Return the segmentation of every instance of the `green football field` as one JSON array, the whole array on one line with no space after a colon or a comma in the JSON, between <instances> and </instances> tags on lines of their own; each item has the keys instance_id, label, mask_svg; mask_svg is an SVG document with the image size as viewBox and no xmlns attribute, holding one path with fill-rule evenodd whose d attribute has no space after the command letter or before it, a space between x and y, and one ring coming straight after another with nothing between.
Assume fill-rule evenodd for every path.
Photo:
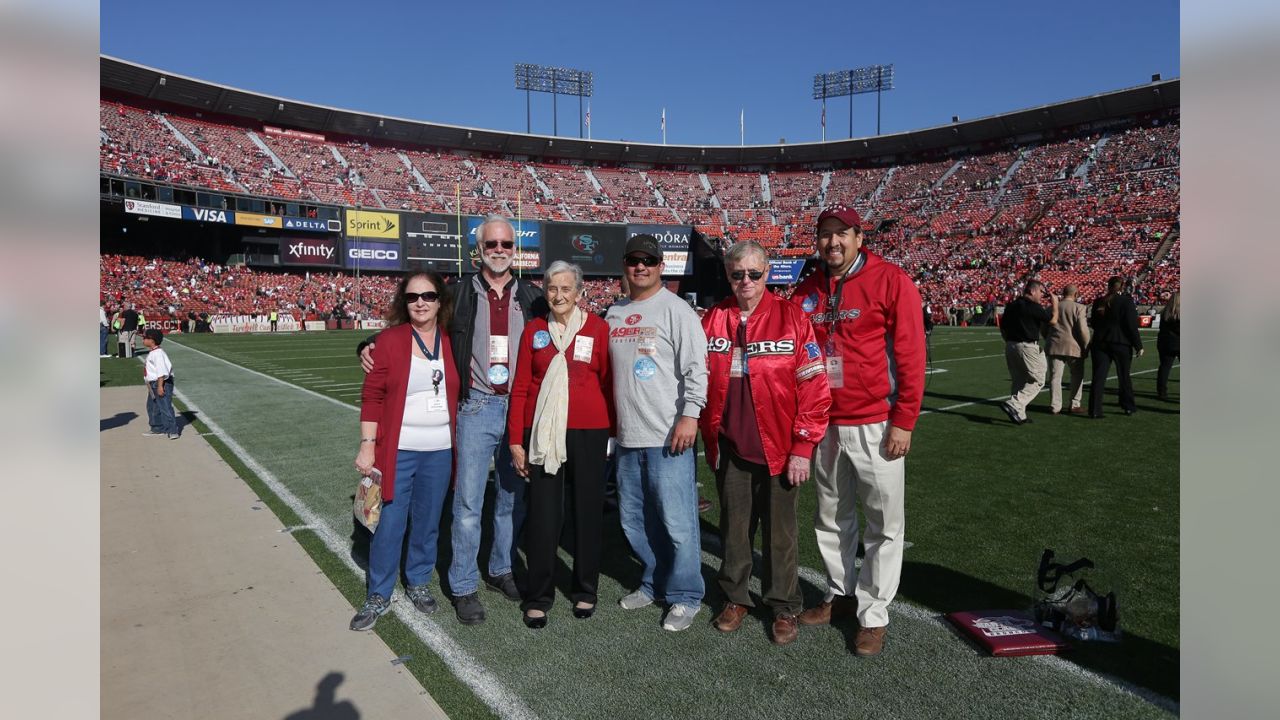
<instances>
[{"instance_id":1,"label":"green football field","mask_svg":"<svg viewBox=\"0 0 1280 720\"><path fill-rule=\"evenodd\" d=\"M1155 399L1154 333L1148 333L1150 353L1133 364L1140 412L1122 416L1111 386L1104 420L1049 415L1047 391L1031 409L1032 424L1015 428L998 407L1009 390L1002 343L995 329L938 327L931 341L931 371L907 469L908 551L884 654L868 660L852 656L852 627L802 628L798 641L780 649L767 640L768 611L757 610L737 633L724 636L709 625L719 605L716 507L702 516L707 597L695 626L682 634L661 631L658 606L625 613L615 601L635 587L639 575L613 514L607 516L599 612L588 622L572 619L564 593L569 569L562 565L561 593L545 631L525 630L518 607L495 593L481 593L490 619L477 627L460 626L446 603L435 616L419 616L408 602L397 602L376 628L452 718L638 717L742 718L818 713L838 718L960 718L1165 717L1178 712L1178 479L1178 370L1174 370L1170 404ZM350 517L361 375L354 353L361 331L302 334L171 336L165 344L175 365L179 401L207 437L253 487L355 607L363 598L366 533ZM1063 561L1087 555L1098 567L1087 576L1094 589L1118 593L1123 641L1113 644L1080 644L1062 657L990 658L955 633L940 615L953 610L1031 607L1040 552L1052 547ZM812 527L813 487L807 483L800 497L802 584L807 604L820 600L823 578ZM702 494L714 500L714 481L700 462ZM447 541L437 567L448 567ZM102 382L117 382L112 368Z\"/></svg>"}]
</instances>

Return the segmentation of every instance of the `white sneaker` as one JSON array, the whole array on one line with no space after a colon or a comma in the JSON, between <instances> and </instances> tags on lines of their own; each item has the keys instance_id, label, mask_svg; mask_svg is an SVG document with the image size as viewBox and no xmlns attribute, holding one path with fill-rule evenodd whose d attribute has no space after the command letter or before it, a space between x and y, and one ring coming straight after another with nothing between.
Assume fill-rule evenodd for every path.
<instances>
[{"instance_id":1,"label":"white sneaker","mask_svg":"<svg viewBox=\"0 0 1280 720\"><path fill-rule=\"evenodd\" d=\"M100 354L100 358L109 358L114 356L107 354Z\"/></svg>"},{"instance_id":2,"label":"white sneaker","mask_svg":"<svg viewBox=\"0 0 1280 720\"><path fill-rule=\"evenodd\" d=\"M180 435L181 434L175 433L172 433L168 434L168 439L175 440L179 439Z\"/></svg>"},{"instance_id":3,"label":"white sneaker","mask_svg":"<svg viewBox=\"0 0 1280 720\"><path fill-rule=\"evenodd\" d=\"M166 436L166 433L160 432L148 431L142 433L142 436L147 437L161 437Z\"/></svg>"},{"instance_id":4,"label":"white sneaker","mask_svg":"<svg viewBox=\"0 0 1280 720\"><path fill-rule=\"evenodd\" d=\"M662 626L664 630L676 632L688 629L692 624L693 620L701 606L691 608L684 605L675 605L668 612L665 618Z\"/></svg>"},{"instance_id":5,"label":"white sneaker","mask_svg":"<svg viewBox=\"0 0 1280 720\"><path fill-rule=\"evenodd\" d=\"M622 608L628 610L638 609L653 604L653 599L647 595L642 590L638 590L620 599L619 603Z\"/></svg>"}]
</instances>

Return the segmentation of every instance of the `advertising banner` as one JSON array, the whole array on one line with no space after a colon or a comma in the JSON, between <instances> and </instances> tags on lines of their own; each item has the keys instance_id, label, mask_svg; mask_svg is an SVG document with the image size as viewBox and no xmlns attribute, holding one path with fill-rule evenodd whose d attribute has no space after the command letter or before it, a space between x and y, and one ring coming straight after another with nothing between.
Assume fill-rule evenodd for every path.
<instances>
[{"instance_id":1,"label":"advertising banner","mask_svg":"<svg viewBox=\"0 0 1280 720\"><path fill-rule=\"evenodd\" d=\"M626 226L620 225L567 223L548 223L545 227L543 258L546 267L558 259L578 264L586 275L612 275L617 276L622 274L622 256L627 238Z\"/></svg>"},{"instance_id":2,"label":"advertising banner","mask_svg":"<svg viewBox=\"0 0 1280 720\"><path fill-rule=\"evenodd\" d=\"M442 273L460 274L460 258L458 224L456 215L405 213L401 216L403 235L403 251L405 268L413 270L435 270ZM461 270L474 271L468 257L464 257Z\"/></svg>"},{"instance_id":3,"label":"advertising banner","mask_svg":"<svg viewBox=\"0 0 1280 720\"><path fill-rule=\"evenodd\" d=\"M378 212L351 210L345 210L346 234L350 237L381 238L396 240L401 238L400 220L398 214L393 212Z\"/></svg>"},{"instance_id":4,"label":"advertising banner","mask_svg":"<svg viewBox=\"0 0 1280 720\"><path fill-rule=\"evenodd\" d=\"M327 220L322 219L285 216L283 219L283 227L285 230L298 231L321 232L341 232L342 226L340 221L331 219Z\"/></svg>"},{"instance_id":5,"label":"advertising banner","mask_svg":"<svg viewBox=\"0 0 1280 720\"><path fill-rule=\"evenodd\" d=\"M178 219L182 219L182 206L170 204L130 199L125 199L125 210L129 213Z\"/></svg>"},{"instance_id":6,"label":"advertising banner","mask_svg":"<svg viewBox=\"0 0 1280 720\"><path fill-rule=\"evenodd\" d=\"M769 273L766 284L791 284L799 281L801 272L805 263L805 259L769 259Z\"/></svg>"},{"instance_id":7,"label":"advertising banner","mask_svg":"<svg viewBox=\"0 0 1280 720\"><path fill-rule=\"evenodd\" d=\"M627 228L627 240L638 234L648 234L654 236L663 250L665 269L663 275L684 275L691 274L693 269L690 257L691 227L676 225L630 224Z\"/></svg>"},{"instance_id":8,"label":"advertising banner","mask_svg":"<svg viewBox=\"0 0 1280 720\"><path fill-rule=\"evenodd\" d=\"M338 243L336 239L329 238L294 237L280 239L279 257L282 264L293 265L315 265L336 266L341 264L338 255Z\"/></svg>"},{"instance_id":9,"label":"advertising banner","mask_svg":"<svg viewBox=\"0 0 1280 720\"><path fill-rule=\"evenodd\" d=\"M236 212L234 218L235 224L244 226L263 227L277 229L282 228L284 218L279 216L240 212Z\"/></svg>"},{"instance_id":10,"label":"advertising banner","mask_svg":"<svg viewBox=\"0 0 1280 720\"><path fill-rule=\"evenodd\" d=\"M274 126L264 125L264 133L271 135L301 139L316 142L324 142L326 137L322 134L319 134L290 129L282 129Z\"/></svg>"},{"instance_id":11,"label":"advertising banner","mask_svg":"<svg viewBox=\"0 0 1280 720\"><path fill-rule=\"evenodd\" d=\"M397 271L403 268L403 255L400 242L390 242L372 241L352 238L347 241L344 252L343 266L350 269L389 271Z\"/></svg>"},{"instance_id":12,"label":"advertising banner","mask_svg":"<svg viewBox=\"0 0 1280 720\"><path fill-rule=\"evenodd\" d=\"M186 220L230 224L234 222L235 216L234 212L225 210L182 206L181 210L183 219Z\"/></svg>"},{"instance_id":13,"label":"advertising banner","mask_svg":"<svg viewBox=\"0 0 1280 720\"><path fill-rule=\"evenodd\" d=\"M542 268L541 255L541 222L526 220L518 222L511 220L514 229L518 252L512 265L515 270L537 271ZM477 230L483 221L483 217L467 216L465 219L468 237L468 253L473 269L478 269L480 264L480 253L476 241Z\"/></svg>"}]
</instances>

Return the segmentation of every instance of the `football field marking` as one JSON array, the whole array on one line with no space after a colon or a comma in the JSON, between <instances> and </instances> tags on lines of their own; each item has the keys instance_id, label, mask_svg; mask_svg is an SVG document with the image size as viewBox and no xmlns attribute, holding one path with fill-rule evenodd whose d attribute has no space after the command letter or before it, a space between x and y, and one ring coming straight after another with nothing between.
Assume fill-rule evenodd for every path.
<instances>
[{"instance_id":1,"label":"football field marking","mask_svg":"<svg viewBox=\"0 0 1280 720\"><path fill-rule=\"evenodd\" d=\"M975 400L957 404L941 408L922 410L921 415L937 412L944 412L980 404L984 404L1000 400L1008 399L1011 395L1005 394L981 400ZM1139 375L1157 372L1159 368L1154 368L1140 371L1132 372L1131 375ZM1037 395L1049 392L1049 388L1046 385ZM1119 379L1118 376L1108 376L1107 381ZM1173 368L1180 368L1180 363L1173 365Z\"/></svg>"}]
</instances>

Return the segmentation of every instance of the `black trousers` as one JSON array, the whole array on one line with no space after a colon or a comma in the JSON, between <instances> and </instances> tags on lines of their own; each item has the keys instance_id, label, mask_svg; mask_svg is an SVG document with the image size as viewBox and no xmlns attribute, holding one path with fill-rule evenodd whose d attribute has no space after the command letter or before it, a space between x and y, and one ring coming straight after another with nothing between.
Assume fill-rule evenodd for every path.
<instances>
[{"instance_id":1,"label":"black trousers","mask_svg":"<svg viewBox=\"0 0 1280 720\"><path fill-rule=\"evenodd\" d=\"M530 465L530 478L525 502L526 512L524 535L527 570L522 609L547 611L552 607L555 593L554 573L566 512L571 516L573 531L567 548L574 558L570 596L574 602L596 603L601 554L603 502L608 429L568 429L566 435L567 460L555 474L547 474L542 466ZM526 432L524 444L527 452L530 434Z\"/></svg>"},{"instance_id":2,"label":"black trousers","mask_svg":"<svg viewBox=\"0 0 1280 720\"><path fill-rule=\"evenodd\" d=\"M1130 372L1132 357L1132 345L1117 343L1095 343L1091 349L1092 379L1089 391L1089 415L1102 415L1102 407L1106 381L1111 364L1115 363L1119 386L1119 404L1122 410L1131 412L1136 410L1133 387Z\"/></svg>"},{"instance_id":3,"label":"black trousers","mask_svg":"<svg viewBox=\"0 0 1280 720\"><path fill-rule=\"evenodd\" d=\"M1171 370L1175 361L1179 358L1178 354L1172 353L1160 352L1159 357L1159 364L1157 374L1157 394L1162 398L1167 396L1168 392L1168 382Z\"/></svg>"},{"instance_id":4,"label":"black trousers","mask_svg":"<svg viewBox=\"0 0 1280 720\"><path fill-rule=\"evenodd\" d=\"M770 475L767 467L743 460L728 442L720 442L720 466L715 473L721 506L721 534L723 558L717 580L726 597L734 603L748 607L754 606L747 589L753 565L753 547L757 515L763 530L762 547L763 553L762 592L764 604L776 614L798 614L804 609L798 582L797 507L798 489L788 483L785 475Z\"/></svg>"}]
</instances>

